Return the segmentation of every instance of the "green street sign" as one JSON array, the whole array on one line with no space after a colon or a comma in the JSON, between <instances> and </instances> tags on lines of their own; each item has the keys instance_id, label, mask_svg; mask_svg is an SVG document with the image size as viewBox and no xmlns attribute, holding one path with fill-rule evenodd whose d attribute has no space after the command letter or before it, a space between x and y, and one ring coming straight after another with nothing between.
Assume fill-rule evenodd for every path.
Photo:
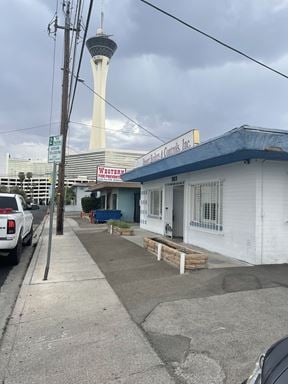
<instances>
[{"instance_id":1,"label":"green street sign","mask_svg":"<svg viewBox=\"0 0 288 384\"><path fill-rule=\"evenodd\" d=\"M57 135L59 136L51 136L49 137L48 156L48 162L51 163L59 163L61 162L62 148L62 144L63 136L61 135Z\"/></svg>"}]
</instances>

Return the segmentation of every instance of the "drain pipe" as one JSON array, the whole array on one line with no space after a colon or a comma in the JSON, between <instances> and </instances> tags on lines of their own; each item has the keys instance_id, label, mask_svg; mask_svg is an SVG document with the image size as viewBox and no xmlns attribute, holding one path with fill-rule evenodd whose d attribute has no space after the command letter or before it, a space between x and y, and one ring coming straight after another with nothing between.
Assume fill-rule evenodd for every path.
<instances>
[{"instance_id":1,"label":"drain pipe","mask_svg":"<svg viewBox=\"0 0 288 384\"><path fill-rule=\"evenodd\" d=\"M267 160L263 159L261 163L261 234L260 253L260 257L261 265L263 262L263 256L264 238L264 206L263 202L264 196L264 162Z\"/></svg>"}]
</instances>

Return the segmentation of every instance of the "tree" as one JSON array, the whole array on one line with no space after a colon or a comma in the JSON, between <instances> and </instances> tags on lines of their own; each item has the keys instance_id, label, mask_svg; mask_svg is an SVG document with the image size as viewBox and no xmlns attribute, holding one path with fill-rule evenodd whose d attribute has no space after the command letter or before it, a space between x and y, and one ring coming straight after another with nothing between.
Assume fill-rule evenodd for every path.
<instances>
[{"instance_id":1,"label":"tree","mask_svg":"<svg viewBox=\"0 0 288 384\"><path fill-rule=\"evenodd\" d=\"M97 198L91 197L86 196L81 199L81 203L83 212L89 213L92 210L99 209L100 207L100 199L95 199Z\"/></svg>"},{"instance_id":2,"label":"tree","mask_svg":"<svg viewBox=\"0 0 288 384\"><path fill-rule=\"evenodd\" d=\"M21 189L17 186L13 186L11 187L10 188L10 193L22 195L25 200L26 201L27 201L27 197L23 189Z\"/></svg>"},{"instance_id":3,"label":"tree","mask_svg":"<svg viewBox=\"0 0 288 384\"><path fill-rule=\"evenodd\" d=\"M21 190L23 191L23 183L25 179L25 173L23 172L19 172L18 175L18 177L20 181Z\"/></svg>"},{"instance_id":4,"label":"tree","mask_svg":"<svg viewBox=\"0 0 288 384\"><path fill-rule=\"evenodd\" d=\"M32 203L33 199L33 193L31 181L33 175L32 172L27 172L26 174L26 178L27 178L29 182L30 196L30 200Z\"/></svg>"},{"instance_id":5,"label":"tree","mask_svg":"<svg viewBox=\"0 0 288 384\"><path fill-rule=\"evenodd\" d=\"M9 193L9 188L8 187L4 185L0 185L0 193Z\"/></svg>"},{"instance_id":6,"label":"tree","mask_svg":"<svg viewBox=\"0 0 288 384\"><path fill-rule=\"evenodd\" d=\"M65 204L67 205L69 205L73 202L71 201L75 201L76 195L74 189L71 187L65 187Z\"/></svg>"}]
</instances>

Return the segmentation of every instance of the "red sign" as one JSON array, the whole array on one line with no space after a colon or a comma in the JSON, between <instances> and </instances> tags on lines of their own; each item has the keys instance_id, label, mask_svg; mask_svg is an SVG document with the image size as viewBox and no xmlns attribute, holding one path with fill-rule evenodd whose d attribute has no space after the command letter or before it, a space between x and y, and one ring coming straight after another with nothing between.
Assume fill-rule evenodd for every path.
<instances>
[{"instance_id":1,"label":"red sign","mask_svg":"<svg viewBox=\"0 0 288 384\"><path fill-rule=\"evenodd\" d=\"M121 175L125 173L127 169L123 168L115 168L100 166L98 166L96 176L97 182L110 182L108 181L115 182L122 182Z\"/></svg>"}]
</instances>

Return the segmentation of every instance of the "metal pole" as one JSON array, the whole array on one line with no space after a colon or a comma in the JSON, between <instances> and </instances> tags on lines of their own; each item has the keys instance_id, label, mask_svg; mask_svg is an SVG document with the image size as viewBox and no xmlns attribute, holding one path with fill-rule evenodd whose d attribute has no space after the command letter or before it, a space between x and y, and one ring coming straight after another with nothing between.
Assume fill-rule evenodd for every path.
<instances>
[{"instance_id":1,"label":"metal pole","mask_svg":"<svg viewBox=\"0 0 288 384\"><path fill-rule=\"evenodd\" d=\"M56 176L56 162L54 162L53 165L52 184L52 189L50 199L50 217L49 230L48 247L47 258L45 271L43 280L47 280L48 276L50 263L51 255L52 242L53 224L54 203L55 197Z\"/></svg>"},{"instance_id":2,"label":"metal pole","mask_svg":"<svg viewBox=\"0 0 288 384\"><path fill-rule=\"evenodd\" d=\"M66 141L67 137L68 125L68 108L69 86L69 76L70 54L69 45L70 47L70 1L68 1L66 5L65 25L64 32L64 64L63 73L62 96L61 121L60 134L63 136L61 161L59 165L58 184L57 214L56 235L63 235L64 209L64 190L65 168Z\"/></svg>"}]
</instances>

